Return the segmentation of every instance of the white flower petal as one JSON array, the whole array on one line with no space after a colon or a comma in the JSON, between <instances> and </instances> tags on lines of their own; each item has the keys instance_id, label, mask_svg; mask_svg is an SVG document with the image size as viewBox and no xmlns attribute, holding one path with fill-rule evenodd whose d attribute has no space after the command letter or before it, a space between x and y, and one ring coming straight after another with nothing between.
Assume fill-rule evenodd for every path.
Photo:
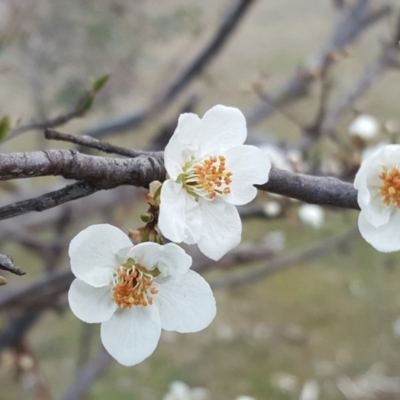
<instances>
[{"instance_id":1,"label":"white flower petal","mask_svg":"<svg viewBox=\"0 0 400 400\"><path fill-rule=\"evenodd\" d=\"M178 120L178 124L176 129L168 144L165 149L164 157L166 169L171 179L176 180L178 176L182 173L182 166L189 160L191 155L198 147L198 136L195 134L201 123L200 118L195 114L188 113L184 114L181 114Z\"/></svg>"},{"instance_id":2,"label":"white flower petal","mask_svg":"<svg viewBox=\"0 0 400 400\"><path fill-rule=\"evenodd\" d=\"M192 258L180 247L173 243L170 243L162 246L162 252L159 256L158 264L157 265L159 269L163 276L172 276L183 275L188 271L192 264Z\"/></svg>"},{"instance_id":3,"label":"white flower petal","mask_svg":"<svg viewBox=\"0 0 400 400\"><path fill-rule=\"evenodd\" d=\"M184 250L174 243L169 243L165 245L160 245L156 243L146 242L148 243L142 243L136 246L128 253L128 257L132 258L147 269L152 271L155 267L159 269L163 276L181 275L186 273L192 264L192 259Z\"/></svg>"},{"instance_id":4,"label":"white flower petal","mask_svg":"<svg viewBox=\"0 0 400 400\"><path fill-rule=\"evenodd\" d=\"M201 233L201 237L198 243L199 250L208 257L214 260L218 260L229 251L240 243L242 227L239 214L235 206L218 199L212 201L208 201L203 199L199 199L199 203L203 218L203 224Z\"/></svg>"},{"instance_id":5,"label":"white flower petal","mask_svg":"<svg viewBox=\"0 0 400 400\"><path fill-rule=\"evenodd\" d=\"M126 234L119 229L111 225L105 224L91 226L82 231L72 239L69 248L69 254L71 261L71 268L73 273L76 277L92 286L99 287L107 285L110 283L112 276L112 270L119 266L119 260L117 255L121 249L128 246L133 247L132 243Z\"/></svg>"},{"instance_id":6,"label":"white flower petal","mask_svg":"<svg viewBox=\"0 0 400 400\"><path fill-rule=\"evenodd\" d=\"M206 328L212 321L216 314L216 306L214 296L208 283L200 275L193 271L189 270L181 279L176 279L172 278L164 283L160 284L159 293L153 298L159 309L160 316L163 329L170 331L175 331L183 333L196 332Z\"/></svg>"},{"instance_id":7,"label":"white flower petal","mask_svg":"<svg viewBox=\"0 0 400 400\"><path fill-rule=\"evenodd\" d=\"M223 152L232 147L243 144L247 136L246 121L241 111L235 108L217 105L206 112L196 133L196 134L199 139L199 154L204 155L218 155L218 153Z\"/></svg>"},{"instance_id":8,"label":"white flower petal","mask_svg":"<svg viewBox=\"0 0 400 400\"><path fill-rule=\"evenodd\" d=\"M393 214L387 224L377 227L373 226L365 217L365 216L362 210L359 215L358 224L360 232L364 239L376 249L382 252L391 252L400 250L400 232L399 228L400 224L400 212L398 211Z\"/></svg>"},{"instance_id":9,"label":"white flower petal","mask_svg":"<svg viewBox=\"0 0 400 400\"><path fill-rule=\"evenodd\" d=\"M257 193L257 189L251 185L258 184L262 184L268 181L269 174L271 167L271 163L268 155L263 152L258 148L253 146L244 145L231 148L225 153L226 157L226 170L232 172L232 181L230 185L231 193L225 199L230 203L238 205L243 205L253 200Z\"/></svg>"},{"instance_id":10,"label":"white flower petal","mask_svg":"<svg viewBox=\"0 0 400 400\"><path fill-rule=\"evenodd\" d=\"M158 223L159 228L164 236L173 241L178 243L183 242L190 244L196 243L199 239L202 222L201 212L198 204L192 196L188 195L181 185L171 180L166 180L163 185L161 192L161 198L160 211Z\"/></svg>"},{"instance_id":11,"label":"white flower petal","mask_svg":"<svg viewBox=\"0 0 400 400\"><path fill-rule=\"evenodd\" d=\"M111 287L107 286L99 288L93 287L78 279L75 279L72 283L68 293L68 299L71 310L81 320L88 323L98 323L106 321L110 319L117 308L116 304L112 299Z\"/></svg>"},{"instance_id":12,"label":"white flower petal","mask_svg":"<svg viewBox=\"0 0 400 400\"><path fill-rule=\"evenodd\" d=\"M143 307L139 306L135 306L128 310L118 310L109 321L102 323L101 328L101 339L104 346L111 356L115 358L121 364L127 366L131 366L141 362L152 354L157 346L161 332L161 324L157 308L153 306L149 306Z\"/></svg>"}]
</instances>

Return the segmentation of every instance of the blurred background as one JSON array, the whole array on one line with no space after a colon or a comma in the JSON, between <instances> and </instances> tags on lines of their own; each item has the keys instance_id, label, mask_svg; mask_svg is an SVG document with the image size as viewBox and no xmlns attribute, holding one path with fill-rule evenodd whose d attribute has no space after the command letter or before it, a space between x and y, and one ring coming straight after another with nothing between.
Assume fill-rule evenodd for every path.
<instances>
[{"instance_id":1,"label":"blurred background","mask_svg":"<svg viewBox=\"0 0 400 400\"><path fill-rule=\"evenodd\" d=\"M270 154L275 167L297 172L336 176L351 183L366 150L381 143L398 142L400 81L398 49L400 5L397 0L314 1L302 0L259 1L203 0L132 1L112 0L0 0L0 118L9 124L0 144L2 152L70 148L74 145L44 140L43 129L29 129L75 110L81 96L91 89L91 79L110 73L110 78L86 113L76 113L54 128L75 135L88 134L128 148L162 150L174 129L180 112L191 111L201 115L217 103L240 108L247 117L250 143L257 144ZM1 252L12 256L16 264L28 273L23 278L4 273L10 283L0 287L0 400L32 399L151 400L163 399L173 381L184 381L188 386L205 388L201 398L222 400L247 395L259 400L339 400L400 399L400 271L398 254L380 254L362 240L357 231L357 211L328 208L304 208L299 202L261 192L254 203L241 208L243 220L243 244L218 264L210 264L191 248L196 267L214 287L219 313L210 327L201 333L183 335L164 331L158 348L150 358L131 369L117 365L102 353L98 325L84 325L67 309L66 296L70 281L67 250L70 239L90 224L108 222L126 230L140 226L139 216L146 208L142 190L125 186L39 213L33 213L3 221L0 227ZM1 182L1 206L36 196L66 185L62 178L48 177ZM167 397L179 400L201 399L187 393L185 397Z\"/></svg>"}]
</instances>

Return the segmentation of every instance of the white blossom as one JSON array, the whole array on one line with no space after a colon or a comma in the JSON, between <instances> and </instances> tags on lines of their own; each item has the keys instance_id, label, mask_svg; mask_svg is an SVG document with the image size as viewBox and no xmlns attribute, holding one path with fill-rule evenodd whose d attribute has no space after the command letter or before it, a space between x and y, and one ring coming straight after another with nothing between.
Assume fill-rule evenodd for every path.
<instances>
[{"instance_id":1,"label":"white blossom","mask_svg":"<svg viewBox=\"0 0 400 400\"><path fill-rule=\"evenodd\" d=\"M358 224L360 232L364 239L379 251L388 252L400 250L400 166L399 162L400 158L400 145L387 145L373 153L363 161L355 178L354 185L358 192L358 201L361 211L359 215Z\"/></svg>"},{"instance_id":2,"label":"white blossom","mask_svg":"<svg viewBox=\"0 0 400 400\"><path fill-rule=\"evenodd\" d=\"M124 365L134 365L142 361L152 354L158 343L162 329L184 333L200 331L210 324L216 313L215 300L209 285L200 275L189 269L193 260L176 244L171 243L164 246L149 242L133 245L126 234L117 228L107 224L91 226L79 233L71 242L69 249L72 272L76 277L69 290L68 298L71 309L78 318L88 323L101 323L101 340L107 351L119 362Z\"/></svg>"},{"instance_id":3,"label":"white blossom","mask_svg":"<svg viewBox=\"0 0 400 400\"><path fill-rule=\"evenodd\" d=\"M180 381L174 381L170 383L169 391L163 398L163 400L209 400L209 391L206 389L201 387L191 388L185 383Z\"/></svg>"},{"instance_id":4,"label":"white blossom","mask_svg":"<svg viewBox=\"0 0 400 400\"><path fill-rule=\"evenodd\" d=\"M371 139L377 136L379 132L379 121L374 117L370 115L366 114L362 114L355 118L349 127L349 134L352 136L357 136L365 140Z\"/></svg>"},{"instance_id":5,"label":"white blossom","mask_svg":"<svg viewBox=\"0 0 400 400\"><path fill-rule=\"evenodd\" d=\"M241 237L241 221L235 205L243 205L253 200L258 191L253 185L267 182L271 165L268 156L255 146L243 145L247 135L245 118L238 109L219 105L209 110L202 119L191 113L180 115L176 130L165 150L165 166L169 177L162 186L159 225L161 231L170 241L192 244L197 243L201 251L210 258L217 260L240 243Z\"/></svg>"},{"instance_id":6,"label":"white blossom","mask_svg":"<svg viewBox=\"0 0 400 400\"><path fill-rule=\"evenodd\" d=\"M315 228L315 229L319 229L323 226L324 222L325 212L324 214L324 209L320 206L312 204L302 204L298 209L298 214L300 219L303 223L311 226Z\"/></svg>"},{"instance_id":7,"label":"white blossom","mask_svg":"<svg viewBox=\"0 0 400 400\"><path fill-rule=\"evenodd\" d=\"M314 380L310 380L306 381L301 391L299 398L299 400L318 400L320 396L320 388L318 383Z\"/></svg>"}]
</instances>

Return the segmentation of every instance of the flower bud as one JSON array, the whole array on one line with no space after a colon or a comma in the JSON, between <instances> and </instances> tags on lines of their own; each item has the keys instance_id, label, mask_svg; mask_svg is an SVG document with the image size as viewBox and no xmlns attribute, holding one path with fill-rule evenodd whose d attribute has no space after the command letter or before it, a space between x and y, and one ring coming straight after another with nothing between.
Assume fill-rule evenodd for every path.
<instances>
[{"instance_id":1,"label":"flower bud","mask_svg":"<svg viewBox=\"0 0 400 400\"><path fill-rule=\"evenodd\" d=\"M148 223L153 222L154 220L154 215L151 213L144 213L143 215L142 213L140 217L143 222Z\"/></svg>"}]
</instances>

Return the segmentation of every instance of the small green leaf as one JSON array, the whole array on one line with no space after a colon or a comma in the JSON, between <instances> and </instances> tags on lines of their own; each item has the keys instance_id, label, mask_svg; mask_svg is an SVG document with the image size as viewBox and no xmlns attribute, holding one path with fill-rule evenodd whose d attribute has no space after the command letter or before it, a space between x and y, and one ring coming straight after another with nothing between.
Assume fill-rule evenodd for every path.
<instances>
[{"instance_id":1,"label":"small green leaf","mask_svg":"<svg viewBox=\"0 0 400 400\"><path fill-rule=\"evenodd\" d=\"M94 94L93 94L90 92L88 92L83 95L78 104L77 110L78 114L82 116L83 115L87 113L92 107L94 102Z\"/></svg>"},{"instance_id":2,"label":"small green leaf","mask_svg":"<svg viewBox=\"0 0 400 400\"><path fill-rule=\"evenodd\" d=\"M92 90L94 93L98 93L105 85L108 81L110 77L110 74L105 74L95 79L92 84Z\"/></svg>"},{"instance_id":3,"label":"small green leaf","mask_svg":"<svg viewBox=\"0 0 400 400\"><path fill-rule=\"evenodd\" d=\"M8 116L5 116L0 119L0 142L4 140L7 136L8 133L10 129L10 120Z\"/></svg>"}]
</instances>

